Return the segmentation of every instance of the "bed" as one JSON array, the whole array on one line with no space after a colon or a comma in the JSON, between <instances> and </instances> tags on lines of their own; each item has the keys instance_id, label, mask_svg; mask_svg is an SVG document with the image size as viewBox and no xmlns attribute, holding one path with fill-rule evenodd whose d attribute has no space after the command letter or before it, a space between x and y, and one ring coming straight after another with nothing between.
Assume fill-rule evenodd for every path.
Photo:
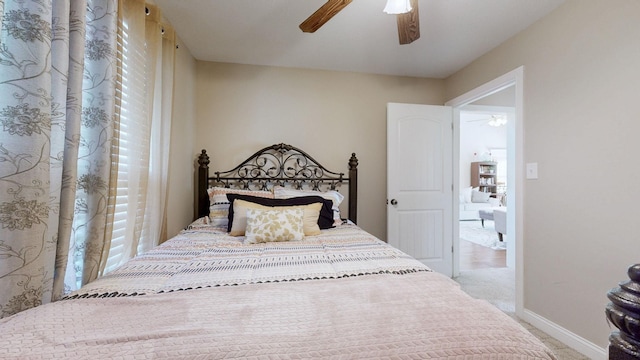
<instances>
[{"instance_id":1,"label":"bed","mask_svg":"<svg viewBox=\"0 0 640 360\"><path fill-rule=\"evenodd\" d=\"M207 359L273 358L282 359L320 358L475 359L555 359L552 352L510 317L488 303L466 295L453 280L432 271L421 263L357 227L357 158L353 153L348 161L348 173L330 171L300 149L286 144L277 144L260 150L232 170L209 174L209 158L204 150L198 157L198 184L195 221L173 238L57 302L41 306L0 320L0 358ZM301 231L304 236L299 241L265 241L283 236L298 236ZM231 230L243 227L244 235L233 236ZM262 192L280 193L279 198L264 197ZM277 223L276 230L261 231ZM345 194L343 204L335 199Z\"/></svg>"}]
</instances>

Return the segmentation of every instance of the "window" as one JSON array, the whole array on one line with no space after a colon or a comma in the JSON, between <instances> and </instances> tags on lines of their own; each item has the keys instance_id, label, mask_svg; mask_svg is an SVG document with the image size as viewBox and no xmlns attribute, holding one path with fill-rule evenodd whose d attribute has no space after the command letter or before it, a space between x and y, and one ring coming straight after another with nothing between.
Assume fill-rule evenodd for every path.
<instances>
[{"instance_id":1,"label":"window","mask_svg":"<svg viewBox=\"0 0 640 360\"><path fill-rule=\"evenodd\" d=\"M138 245L149 240L142 238L145 221L146 188L148 183L149 143L150 131L147 89L146 58L145 36L136 35L144 32L145 18L138 16L128 16L128 14L144 14L144 3L131 2L127 1L119 28L118 48L121 61L121 74L119 86L119 121L117 155L113 157L113 166L117 166L117 190L114 213L111 245L104 273L111 271L137 253Z\"/></svg>"}]
</instances>

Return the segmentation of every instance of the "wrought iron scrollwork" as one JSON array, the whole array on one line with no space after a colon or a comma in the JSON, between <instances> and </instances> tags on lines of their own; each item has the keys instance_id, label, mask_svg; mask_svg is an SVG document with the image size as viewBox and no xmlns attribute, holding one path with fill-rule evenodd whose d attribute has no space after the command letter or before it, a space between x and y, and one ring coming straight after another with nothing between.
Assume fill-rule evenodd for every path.
<instances>
[{"instance_id":1,"label":"wrought iron scrollwork","mask_svg":"<svg viewBox=\"0 0 640 360\"><path fill-rule=\"evenodd\" d=\"M228 171L219 171L210 176L209 169L210 160L204 149L198 157L198 163L195 213L196 217L206 216L209 212L209 199L207 189L212 186L223 186L229 188L233 188L257 190L269 190L276 185L293 187L299 189L326 191L327 190L336 190L343 184L348 185L348 218L357 224L357 196L358 160L354 152L349 160L349 170L348 175L328 170L305 152L293 146L281 143L260 150L236 167Z\"/></svg>"},{"instance_id":2,"label":"wrought iron scrollwork","mask_svg":"<svg viewBox=\"0 0 640 360\"><path fill-rule=\"evenodd\" d=\"M335 190L345 180L344 173L338 173L328 170L303 151L290 145L282 144L277 144L257 152L232 170L214 173L216 182L226 187L233 187L258 190L263 190L275 185L283 185L288 184L299 189L303 188L316 190L329 189Z\"/></svg>"}]
</instances>

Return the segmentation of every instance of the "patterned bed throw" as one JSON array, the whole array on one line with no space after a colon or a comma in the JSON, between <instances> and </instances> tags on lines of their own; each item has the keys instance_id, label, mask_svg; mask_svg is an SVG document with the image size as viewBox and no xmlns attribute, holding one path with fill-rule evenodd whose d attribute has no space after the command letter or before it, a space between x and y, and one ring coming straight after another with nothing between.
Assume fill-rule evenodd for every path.
<instances>
[{"instance_id":1,"label":"patterned bed throw","mask_svg":"<svg viewBox=\"0 0 640 360\"><path fill-rule=\"evenodd\" d=\"M219 228L195 223L167 242L143 255L136 257L116 270L76 291L65 298L124 296L151 294L199 288L275 282L311 280L367 275L384 273L401 274L419 271L430 271L426 266L402 252L388 245L354 225L345 225L323 231L320 235L307 237L302 241L276 242L253 244L243 244L244 237L232 237Z\"/></svg>"}]
</instances>

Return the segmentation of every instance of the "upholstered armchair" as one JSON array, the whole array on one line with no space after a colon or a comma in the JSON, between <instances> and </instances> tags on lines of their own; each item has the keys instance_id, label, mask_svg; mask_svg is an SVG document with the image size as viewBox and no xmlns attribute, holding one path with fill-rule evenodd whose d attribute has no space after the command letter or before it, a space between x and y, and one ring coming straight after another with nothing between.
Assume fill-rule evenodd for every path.
<instances>
[{"instance_id":1,"label":"upholstered armchair","mask_svg":"<svg viewBox=\"0 0 640 360\"><path fill-rule=\"evenodd\" d=\"M499 241L503 242L503 235L507 234L506 229L507 231L507 226L506 215L507 207L499 207L493 209L493 217L495 230L498 232Z\"/></svg>"}]
</instances>

